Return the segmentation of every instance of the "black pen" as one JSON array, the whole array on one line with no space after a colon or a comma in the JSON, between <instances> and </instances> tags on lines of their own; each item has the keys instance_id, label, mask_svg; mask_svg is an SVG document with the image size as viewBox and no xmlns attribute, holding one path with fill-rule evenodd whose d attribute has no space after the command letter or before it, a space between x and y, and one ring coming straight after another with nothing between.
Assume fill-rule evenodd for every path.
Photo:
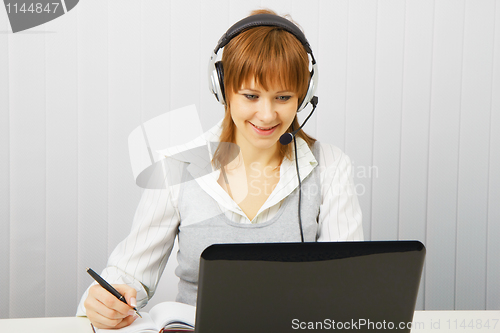
<instances>
[{"instance_id":1,"label":"black pen","mask_svg":"<svg viewBox=\"0 0 500 333\"><path fill-rule=\"evenodd\" d=\"M105 289L112 294L121 301L127 304L128 304L125 298L114 288L100 276L94 271L90 268L87 268L87 272L91 275L94 280ZM142 317L135 306L133 309L139 317L143 318Z\"/></svg>"}]
</instances>

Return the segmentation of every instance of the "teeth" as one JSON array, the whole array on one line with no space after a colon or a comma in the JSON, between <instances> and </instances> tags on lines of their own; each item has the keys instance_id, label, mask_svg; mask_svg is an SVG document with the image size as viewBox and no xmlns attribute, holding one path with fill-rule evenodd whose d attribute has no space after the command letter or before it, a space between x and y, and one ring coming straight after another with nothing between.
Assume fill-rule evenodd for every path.
<instances>
[{"instance_id":1,"label":"teeth","mask_svg":"<svg viewBox=\"0 0 500 333\"><path fill-rule=\"evenodd\" d=\"M265 128L257 126L253 124L252 123L253 126L259 129L264 130L269 130L277 126L278 125L271 127Z\"/></svg>"}]
</instances>

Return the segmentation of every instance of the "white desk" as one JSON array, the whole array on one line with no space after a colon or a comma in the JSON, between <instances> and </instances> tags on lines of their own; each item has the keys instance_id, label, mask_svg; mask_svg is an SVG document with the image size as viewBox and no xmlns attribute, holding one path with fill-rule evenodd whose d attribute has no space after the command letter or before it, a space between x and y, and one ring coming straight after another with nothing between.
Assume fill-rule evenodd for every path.
<instances>
[{"instance_id":1,"label":"white desk","mask_svg":"<svg viewBox=\"0 0 500 333\"><path fill-rule=\"evenodd\" d=\"M500 333L500 311L416 311L414 316L412 333L454 332L467 333ZM93 333L88 318L72 317L64 317L62 318L38 318L16 319L4 319L0 320L0 333L23 333L27 332L48 333ZM373 329L373 332L386 332L392 330ZM296 330L304 332L310 330Z\"/></svg>"},{"instance_id":2,"label":"white desk","mask_svg":"<svg viewBox=\"0 0 500 333\"><path fill-rule=\"evenodd\" d=\"M62 317L58 318L33 318L11 319L0 319L0 333L19 333L24 332L49 333L93 333L89 320L85 317Z\"/></svg>"}]
</instances>

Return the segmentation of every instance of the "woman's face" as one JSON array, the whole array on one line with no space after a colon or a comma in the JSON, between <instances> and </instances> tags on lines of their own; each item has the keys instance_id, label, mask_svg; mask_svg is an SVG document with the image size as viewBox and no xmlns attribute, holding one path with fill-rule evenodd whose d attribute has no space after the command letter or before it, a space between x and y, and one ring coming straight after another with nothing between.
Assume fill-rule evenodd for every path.
<instances>
[{"instance_id":1,"label":"woman's face","mask_svg":"<svg viewBox=\"0 0 500 333\"><path fill-rule=\"evenodd\" d=\"M236 127L235 136L236 144L242 149L246 149L246 147L255 147L263 150L275 148L281 135L285 133L290 126L295 116L298 105L298 97L296 93L287 90L280 87L269 87L270 90L266 90L260 85L256 84L255 80L251 80L247 83L244 83L240 89L235 93L229 95L229 103L231 112L231 116Z\"/></svg>"}]
</instances>

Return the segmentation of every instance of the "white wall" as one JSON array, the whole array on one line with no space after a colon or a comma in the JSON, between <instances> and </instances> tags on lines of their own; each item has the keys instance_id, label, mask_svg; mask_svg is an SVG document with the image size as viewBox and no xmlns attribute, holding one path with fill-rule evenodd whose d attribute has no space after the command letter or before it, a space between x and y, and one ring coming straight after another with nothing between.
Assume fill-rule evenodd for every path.
<instances>
[{"instance_id":1,"label":"white wall","mask_svg":"<svg viewBox=\"0 0 500 333\"><path fill-rule=\"evenodd\" d=\"M140 123L175 108L195 103L204 129L210 128L223 114L222 109L208 92L206 73L209 54L226 28L258 7L269 7L281 14L289 13L303 28L319 63L319 108L306 127L308 133L325 142L335 143L353 158L367 239L419 239L427 246L427 260L418 301L418 309L500 309L500 69L500 0L380 0L330 1L306 0L244 1L84 0L66 15L34 29L12 35L4 9L0 8L0 271L0 318L74 315L78 299L91 281L84 268L88 266L101 270L114 246L127 234L141 191L134 183L128 157L127 136ZM171 271L155 298L155 302L176 297Z\"/></svg>"}]
</instances>

